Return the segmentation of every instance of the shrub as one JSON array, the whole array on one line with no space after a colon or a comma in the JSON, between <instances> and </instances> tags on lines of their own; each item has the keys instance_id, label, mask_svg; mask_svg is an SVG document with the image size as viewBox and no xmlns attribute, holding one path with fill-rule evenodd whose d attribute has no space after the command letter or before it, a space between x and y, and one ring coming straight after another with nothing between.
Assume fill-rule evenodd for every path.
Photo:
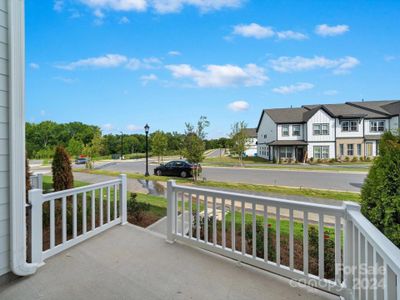
<instances>
[{"instance_id":1,"label":"shrub","mask_svg":"<svg viewBox=\"0 0 400 300\"><path fill-rule=\"evenodd\" d=\"M400 248L400 136L392 134L391 132L386 132L383 136L380 145L380 156L375 159L362 188L361 197L361 205L362 213L381 231L395 244Z\"/></svg>"},{"instance_id":2,"label":"shrub","mask_svg":"<svg viewBox=\"0 0 400 300\"><path fill-rule=\"evenodd\" d=\"M137 194L135 193L130 193L130 196L127 202L127 211L130 221L132 217L132 219L133 223L137 223L142 221L144 217L144 213L150 209L150 204L146 203L138 202L137 199Z\"/></svg>"},{"instance_id":3,"label":"shrub","mask_svg":"<svg viewBox=\"0 0 400 300\"><path fill-rule=\"evenodd\" d=\"M347 162L351 161L350 160L350 157L346 156L344 160Z\"/></svg>"},{"instance_id":4,"label":"shrub","mask_svg":"<svg viewBox=\"0 0 400 300\"><path fill-rule=\"evenodd\" d=\"M329 163L333 163L337 160L333 158L329 160Z\"/></svg>"},{"instance_id":5,"label":"shrub","mask_svg":"<svg viewBox=\"0 0 400 300\"><path fill-rule=\"evenodd\" d=\"M73 188L73 176L71 166L70 158L65 150L62 146L58 146L55 151L54 156L52 163L53 185L54 191L58 191Z\"/></svg>"},{"instance_id":6,"label":"shrub","mask_svg":"<svg viewBox=\"0 0 400 300\"><path fill-rule=\"evenodd\" d=\"M354 156L351 161L353 162L357 162L358 160L359 159L355 156Z\"/></svg>"}]
</instances>

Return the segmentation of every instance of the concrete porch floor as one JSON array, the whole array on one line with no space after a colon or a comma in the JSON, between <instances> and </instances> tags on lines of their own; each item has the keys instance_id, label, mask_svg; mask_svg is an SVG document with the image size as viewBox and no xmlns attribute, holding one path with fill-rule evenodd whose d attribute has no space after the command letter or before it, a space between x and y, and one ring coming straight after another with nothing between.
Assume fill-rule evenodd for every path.
<instances>
[{"instance_id":1,"label":"concrete porch floor","mask_svg":"<svg viewBox=\"0 0 400 300\"><path fill-rule=\"evenodd\" d=\"M253 268L213 254L177 243L168 245L163 236L129 224L124 226L117 226L89 240L47 260L46 264L33 276L16 280L0 288L0 300L49 299L141 299L263 299L280 300L287 299L340 299L334 296L309 287L291 287L289 280L264 271Z\"/></svg>"}]
</instances>

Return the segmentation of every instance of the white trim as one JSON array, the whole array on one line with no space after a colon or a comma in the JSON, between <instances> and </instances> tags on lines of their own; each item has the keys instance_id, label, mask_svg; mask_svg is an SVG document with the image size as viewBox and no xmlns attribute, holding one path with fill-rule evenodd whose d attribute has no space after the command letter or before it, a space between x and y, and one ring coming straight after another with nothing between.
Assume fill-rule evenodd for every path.
<instances>
[{"instance_id":1,"label":"white trim","mask_svg":"<svg viewBox=\"0 0 400 300\"><path fill-rule=\"evenodd\" d=\"M24 0L8 0L9 15L9 117L10 177L10 256L11 269L16 275L23 276L33 274L38 267L34 264L30 264L26 263L25 201L25 127L24 106L25 84L25 47L24 14Z\"/></svg>"}]
</instances>

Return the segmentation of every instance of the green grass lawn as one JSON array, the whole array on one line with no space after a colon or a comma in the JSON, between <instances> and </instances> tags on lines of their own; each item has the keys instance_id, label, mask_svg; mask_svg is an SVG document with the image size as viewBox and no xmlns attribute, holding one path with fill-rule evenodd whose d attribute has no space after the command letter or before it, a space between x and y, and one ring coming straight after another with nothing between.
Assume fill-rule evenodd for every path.
<instances>
[{"instance_id":1,"label":"green grass lawn","mask_svg":"<svg viewBox=\"0 0 400 300\"><path fill-rule=\"evenodd\" d=\"M256 192L273 193L287 195L293 195L326 199L330 199L344 201L351 201L360 202L360 193L334 191L304 188L296 188L266 185L239 183L235 183L211 181L199 181L195 183L190 179L174 178L163 176L153 176L145 177L144 175L136 173L128 173L126 177L134 179L144 179L165 182L172 178L178 182L176 183L191 184L199 186L229 189L237 191L249 191ZM122 173L116 171L96 170L73 170L77 172L84 172L94 174L114 176L118 176Z\"/></svg>"}]
</instances>

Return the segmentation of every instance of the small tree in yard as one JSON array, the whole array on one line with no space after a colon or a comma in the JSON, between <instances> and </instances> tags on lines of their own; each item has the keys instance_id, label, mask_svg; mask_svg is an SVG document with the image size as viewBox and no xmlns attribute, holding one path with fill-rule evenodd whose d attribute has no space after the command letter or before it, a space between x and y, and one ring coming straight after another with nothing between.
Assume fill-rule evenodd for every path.
<instances>
[{"instance_id":1,"label":"small tree in yard","mask_svg":"<svg viewBox=\"0 0 400 300\"><path fill-rule=\"evenodd\" d=\"M240 165L243 165L243 156L246 150L246 148L249 142L249 139L247 135L245 130L247 127L246 123L242 121L243 122L237 122L232 125L232 130L230 136L232 141L231 148L231 152L237 155L239 159Z\"/></svg>"},{"instance_id":2,"label":"small tree in yard","mask_svg":"<svg viewBox=\"0 0 400 300\"><path fill-rule=\"evenodd\" d=\"M184 143L184 155L188 162L197 165L204 160L204 158L205 144L203 140L196 135L198 134L192 133L188 133L185 138ZM195 182L200 174L201 169L197 168L193 172Z\"/></svg>"},{"instance_id":3,"label":"small tree in yard","mask_svg":"<svg viewBox=\"0 0 400 300\"><path fill-rule=\"evenodd\" d=\"M55 151L52 164L53 183L53 187L55 191L59 191L67 189L73 188L73 176L71 166L70 158L65 150L62 146L58 146Z\"/></svg>"},{"instance_id":4,"label":"small tree in yard","mask_svg":"<svg viewBox=\"0 0 400 300\"><path fill-rule=\"evenodd\" d=\"M166 135L163 131L157 131L152 135L151 139L151 143L152 153L158 157L158 162L160 163L167 150L168 146L168 139Z\"/></svg>"},{"instance_id":5,"label":"small tree in yard","mask_svg":"<svg viewBox=\"0 0 400 300\"><path fill-rule=\"evenodd\" d=\"M383 135L380 144L380 155L375 159L362 188L361 197L361 209L363 214L381 231L395 244L400 248L400 135L387 132Z\"/></svg>"}]
</instances>

